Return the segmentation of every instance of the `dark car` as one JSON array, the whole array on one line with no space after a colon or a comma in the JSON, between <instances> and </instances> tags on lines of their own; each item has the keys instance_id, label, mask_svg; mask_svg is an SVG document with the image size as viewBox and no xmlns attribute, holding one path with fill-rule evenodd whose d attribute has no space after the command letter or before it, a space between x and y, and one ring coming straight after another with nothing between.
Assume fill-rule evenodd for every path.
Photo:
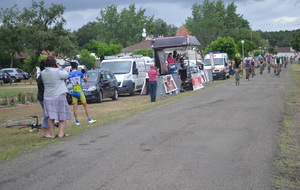
<instances>
[{"instance_id":1,"label":"dark car","mask_svg":"<svg viewBox=\"0 0 300 190\"><path fill-rule=\"evenodd\" d=\"M11 81L11 77L9 73L8 72L4 70L0 70L0 81L1 85L3 83L9 83Z\"/></svg>"},{"instance_id":2,"label":"dark car","mask_svg":"<svg viewBox=\"0 0 300 190\"><path fill-rule=\"evenodd\" d=\"M22 75L23 73L23 78L26 80L30 78L31 78L31 74L21 69L18 70L21 71Z\"/></svg>"},{"instance_id":3,"label":"dark car","mask_svg":"<svg viewBox=\"0 0 300 190\"><path fill-rule=\"evenodd\" d=\"M22 72L19 68L4 68L1 70L7 71L11 76L11 82L19 82L23 79L24 79Z\"/></svg>"},{"instance_id":4,"label":"dark car","mask_svg":"<svg viewBox=\"0 0 300 190\"><path fill-rule=\"evenodd\" d=\"M108 70L101 69L97 69L95 70L91 70L87 71L88 79L88 81L82 83L82 89L84 92L87 102L96 102L100 103L102 102L104 98L112 98L112 100L117 100L118 98L118 84L117 80L112 72ZM67 98L70 103L70 93L68 93Z\"/></svg>"}]
</instances>

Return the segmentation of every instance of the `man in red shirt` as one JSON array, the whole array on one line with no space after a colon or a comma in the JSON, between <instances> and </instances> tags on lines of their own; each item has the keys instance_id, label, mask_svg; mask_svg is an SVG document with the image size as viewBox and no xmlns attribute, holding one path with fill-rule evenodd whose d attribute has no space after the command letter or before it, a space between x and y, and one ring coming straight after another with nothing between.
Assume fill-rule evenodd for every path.
<instances>
[{"instance_id":1,"label":"man in red shirt","mask_svg":"<svg viewBox=\"0 0 300 190\"><path fill-rule=\"evenodd\" d=\"M159 67L156 71L155 68L154 64L151 64L150 67L149 72L148 70L149 84L150 94L151 102L155 102L156 100L156 95L157 85L156 76L159 75Z\"/></svg>"}]
</instances>

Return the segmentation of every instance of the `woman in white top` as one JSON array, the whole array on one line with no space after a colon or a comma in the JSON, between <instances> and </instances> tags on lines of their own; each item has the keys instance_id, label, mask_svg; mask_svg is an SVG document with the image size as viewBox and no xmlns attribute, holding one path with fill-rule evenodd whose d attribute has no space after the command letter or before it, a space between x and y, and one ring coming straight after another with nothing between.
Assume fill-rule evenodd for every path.
<instances>
[{"instance_id":1,"label":"woman in white top","mask_svg":"<svg viewBox=\"0 0 300 190\"><path fill-rule=\"evenodd\" d=\"M72 115L68 103L66 99L66 93L68 90L64 80L69 78L68 72L62 69L57 63L55 57L50 56L45 60L45 64L46 68L41 72L42 79L44 84L45 91L44 89L44 107L45 115L49 118L48 123L50 134L52 138L59 137L65 137L70 135L64 133L64 128L67 120L72 119ZM59 131L57 135L55 134L54 127L54 120L59 120Z\"/></svg>"}]
</instances>

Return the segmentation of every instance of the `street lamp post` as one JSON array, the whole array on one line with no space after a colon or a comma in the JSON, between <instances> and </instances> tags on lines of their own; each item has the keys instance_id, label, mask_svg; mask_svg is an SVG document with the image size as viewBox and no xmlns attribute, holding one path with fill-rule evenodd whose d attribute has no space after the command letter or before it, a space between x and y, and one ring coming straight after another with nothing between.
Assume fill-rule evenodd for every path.
<instances>
[{"instance_id":1,"label":"street lamp post","mask_svg":"<svg viewBox=\"0 0 300 190\"><path fill-rule=\"evenodd\" d=\"M244 61L244 45L245 41L243 40L241 41L242 47L242 58Z\"/></svg>"}]
</instances>

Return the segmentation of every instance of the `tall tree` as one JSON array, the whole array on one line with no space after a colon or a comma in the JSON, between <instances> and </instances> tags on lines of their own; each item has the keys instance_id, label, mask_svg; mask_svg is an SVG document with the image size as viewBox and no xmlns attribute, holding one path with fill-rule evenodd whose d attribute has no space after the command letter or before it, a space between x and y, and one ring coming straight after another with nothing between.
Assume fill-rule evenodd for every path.
<instances>
[{"instance_id":1,"label":"tall tree","mask_svg":"<svg viewBox=\"0 0 300 190\"><path fill-rule=\"evenodd\" d=\"M292 48L299 52L300 50L300 33L299 33L294 37L296 38L292 39L291 44Z\"/></svg>"},{"instance_id":2,"label":"tall tree","mask_svg":"<svg viewBox=\"0 0 300 190\"><path fill-rule=\"evenodd\" d=\"M178 29L175 25L169 25L163 20L159 18L157 19L155 19L154 23L154 27L153 31L151 31L149 32L155 36L155 37L162 36L166 37L171 36L175 36Z\"/></svg>"},{"instance_id":3,"label":"tall tree","mask_svg":"<svg viewBox=\"0 0 300 190\"><path fill-rule=\"evenodd\" d=\"M97 30L99 36L99 40L106 43L121 44L125 47L139 42L143 40L142 33L144 27L148 31L152 31L154 27L153 20L153 16L149 17L145 15L145 9L136 9L135 4L132 4L127 8L122 9L118 14L117 5L112 5L105 8L100 11L100 17L97 18L98 21Z\"/></svg>"},{"instance_id":4,"label":"tall tree","mask_svg":"<svg viewBox=\"0 0 300 190\"><path fill-rule=\"evenodd\" d=\"M88 22L88 23L84 25L76 31L75 30L74 34L76 37L78 44L78 45L80 49L84 49L86 48L85 44L87 44L90 40L95 39L93 40L98 40L97 32L95 27L97 24L97 22Z\"/></svg>"},{"instance_id":5,"label":"tall tree","mask_svg":"<svg viewBox=\"0 0 300 190\"><path fill-rule=\"evenodd\" d=\"M17 53L21 53L24 49L24 43L22 39L22 29L23 29L19 20L20 16L20 12L15 5L11 8L4 9L0 8L0 23L2 23L0 26L0 45L2 50L1 52L10 56L10 67L13 67L13 63L15 54Z\"/></svg>"},{"instance_id":6,"label":"tall tree","mask_svg":"<svg viewBox=\"0 0 300 190\"><path fill-rule=\"evenodd\" d=\"M33 60L32 69L36 66L38 62L38 58L41 54L43 50L48 50L67 55L72 55L76 54L77 47L76 42L75 36L69 31L64 29L62 25L65 25L66 21L62 16L65 8L61 5L55 4L51 4L51 7L47 9L44 4L44 1L36 2L32 0L32 7L28 8L25 8L20 16L20 21L22 24L23 39L27 49L28 53L32 56Z\"/></svg>"},{"instance_id":7,"label":"tall tree","mask_svg":"<svg viewBox=\"0 0 300 190\"><path fill-rule=\"evenodd\" d=\"M223 37L225 38L219 37L218 39L214 41L206 47L204 53L207 54L209 52L214 52L219 51L225 53L227 53L230 59L232 59L234 58L236 53L237 53L237 46L233 38L229 37Z\"/></svg>"},{"instance_id":8,"label":"tall tree","mask_svg":"<svg viewBox=\"0 0 300 190\"><path fill-rule=\"evenodd\" d=\"M218 0L216 4L216 2L211 2L208 0L204 0L202 5L198 4L197 3L193 5L192 10L192 17L188 17L186 20L186 24L185 24L188 30L191 31L194 36L196 36L200 43L200 53L203 58L205 56L204 55L203 51L206 46L219 37L222 37L224 34L224 30L225 28L223 19L225 15L224 16L224 11L225 9L221 0Z\"/></svg>"},{"instance_id":9,"label":"tall tree","mask_svg":"<svg viewBox=\"0 0 300 190\"><path fill-rule=\"evenodd\" d=\"M192 32L192 35L196 36L201 44L199 48L201 56L204 57L204 50L206 46L219 37L231 36L233 31L243 28L249 28L249 23L241 17L243 16L236 13L236 7L234 3L231 3L225 8L224 2L221 0L216 1L204 0L202 4L194 4L192 8L192 16L186 19L186 26L188 30Z\"/></svg>"}]
</instances>

